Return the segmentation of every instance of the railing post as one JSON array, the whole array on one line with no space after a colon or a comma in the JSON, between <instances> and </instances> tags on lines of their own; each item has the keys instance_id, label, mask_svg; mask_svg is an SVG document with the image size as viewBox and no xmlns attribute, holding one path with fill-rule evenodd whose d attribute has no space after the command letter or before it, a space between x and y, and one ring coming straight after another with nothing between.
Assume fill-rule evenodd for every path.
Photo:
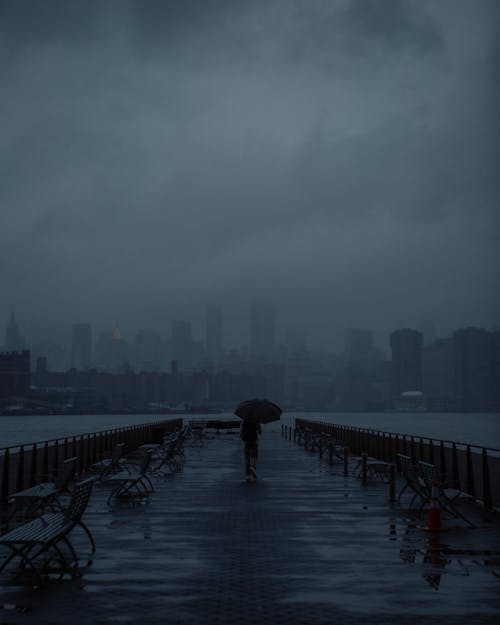
<instances>
[{"instance_id":1,"label":"railing post","mask_svg":"<svg viewBox=\"0 0 500 625\"><path fill-rule=\"evenodd\" d=\"M79 438L79 453L78 455L79 459L78 463L79 467L78 473L81 474L84 472L85 468L84 446L84 437L82 434Z\"/></svg>"},{"instance_id":2,"label":"railing post","mask_svg":"<svg viewBox=\"0 0 500 625\"><path fill-rule=\"evenodd\" d=\"M442 482L447 481L448 479L447 467L446 462L446 455L445 450L444 443L441 439L440 444L440 469L441 475L440 477Z\"/></svg>"},{"instance_id":3,"label":"railing post","mask_svg":"<svg viewBox=\"0 0 500 625\"><path fill-rule=\"evenodd\" d=\"M429 463L435 465L434 448L432 439L429 439Z\"/></svg>"},{"instance_id":4,"label":"railing post","mask_svg":"<svg viewBox=\"0 0 500 625\"><path fill-rule=\"evenodd\" d=\"M483 505L486 510L492 510L493 505L492 500L491 486L490 479L488 462L488 458L486 449L483 449L482 454L482 468L483 500Z\"/></svg>"},{"instance_id":5,"label":"railing post","mask_svg":"<svg viewBox=\"0 0 500 625\"><path fill-rule=\"evenodd\" d=\"M366 452L363 452L361 456L362 462L362 485L365 486L367 485L367 460L368 456Z\"/></svg>"},{"instance_id":6,"label":"railing post","mask_svg":"<svg viewBox=\"0 0 500 625\"><path fill-rule=\"evenodd\" d=\"M8 448L7 448L3 457L2 473L2 477L0 497L2 503L7 503L9 497L10 491L10 453Z\"/></svg>"},{"instance_id":7,"label":"railing post","mask_svg":"<svg viewBox=\"0 0 500 625\"><path fill-rule=\"evenodd\" d=\"M467 493L475 497L475 486L473 472L472 458L471 449L469 445L467 445L466 455L467 463L466 461L467 467L467 477L466 481L467 485Z\"/></svg>"},{"instance_id":8,"label":"railing post","mask_svg":"<svg viewBox=\"0 0 500 625\"><path fill-rule=\"evenodd\" d=\"M458 462L458 455L457 448L455 443L453 443L452 450L452 474L453 484L454 488L461 490L461 486L460 482Z\"/></svg>"},{"instance_id":9,"label":"railing post","mask_svg":"<svg viewBox=\"0 0 500 625\"><path fill-rule=\"evenodd\" d=\"M49 479L49 446L47 440L44 445L43 452L42 469L42 473L44 477L45 475L45 480Z\"/></svg>"},{"instance_id":10,"label":"railing post","mask_svg":"<svg viewBox=\"0 0 500 625\"><path fill-rule=\"evenodd\" d=\"M343 472L344 476L348 476L348 464L349 450L347 446L344 446L343 453L343 462L344 468Z\"/></svg>"},{"instance_id":11,"label":"railing post","mask_svg":"<svg viewBox=\"0 0 500 625\"><path fill-rule=\"evenodd\" d=\"M391 503L395 503L396 499L395 476L395 465L391 463L389 466L389 498Z\"/></svg>"},{"instance_id":12,"label":"railing post","mask_svg":"<svg viewBox=\"0 0 500 625\"><path fill-rule=\"evenodd\" d=\"M91 437L88 433L86 441L87 445L86 450L86 455L85 472L87 472L90 467L91 463L91 447L90 449L91 441Z\"/></svg>"},{"instance_id":13,"label":"railing post","mask_svg":"<svg viewBox=\"0 0 500 625\"><path fill-rule=\"evenodd\" d=\"M55 477L56 475L57 477L59 470L59 442L60 441L56 440L53 447L53 454L52 471Z\"/></svg>"},{"instance_id":14,"label":"railing post","mask_svg":"<svg viewBox=\"0 0 500 625\"><path fill-rule=\"evenodd\" d=\"M25 461L24 452L24 446L21 446L18 455L17 471L16 482L16 491L18 492L24 490L24 465Z\"/></svg>"},{"instance_id":15,"label":"railing post","mask_svg":"<svg viewBox=\"0 0 500 625\"><path fill-rule=\"evenodd\" d=\"M35 486L37 482L37 456L38 452L36 443L34 443L31 449L30 465L29 486Z\"/></svg>"}]
</instances>

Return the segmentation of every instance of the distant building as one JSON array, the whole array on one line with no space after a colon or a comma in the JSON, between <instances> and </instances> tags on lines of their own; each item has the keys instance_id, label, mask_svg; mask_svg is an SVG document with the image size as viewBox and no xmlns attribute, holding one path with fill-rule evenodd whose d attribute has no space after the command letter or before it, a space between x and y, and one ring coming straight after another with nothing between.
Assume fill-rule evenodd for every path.
<instances>
[{"instance_id":1,"label":"distant building","mask_svg":"<svg viewBox=\"0 0 500 625\"><path fill-rule=\"evenodd\" d=\"M12 312L5 332L5 341L4 348L6 352L15 351L22 351L25 346L25 341L24 337L20 335L18 324L17 324L13 313Z\"/></svg>"},{"instance_id":2,"label":"distant building","mask_svg":"<svg viewBox=\"0 0 500 625\"><path fill-rule=\"evenodd\" d=\"M71 367L78 369L85 369L91 367L92 349L92 332L91 325L87 323L81 323L72 325L71 361Z\"/></svg>"},{"instance_id":3,"label":"distant building","mask_svg":"<svg viewBox=\"0 0 500 625\"><path fill-rule=\"evenodd\" d=\"M191 368L193 363L193 348L192 327L190 322L178 320L172 323L171 345L172 351L172 359L177 361L180 369L183 370Z\"/></svg>"},{"instance_id":4,"label":"distant building","mask_svg":"<svg viewBox=\"0 0 500 625\"><path fill-rule=\"evenodd\" d=\"M15 351L0 353L0 399L7 399L13 397L26 397L30 388L30 354L29 350L24 350L20 352Z\"/></svg>"},{"instance_id":5,"label":"distant building","mask_svg":"<svg viewBox=\"0 0 500 625\"><path fill-rule=\"evenodd\" d=\"M65 371L71 364L70 355L64 345L59 344L52 341L43 341L32 344L30 351L30 356L31 362L36 364L39 358L46 358L47 369L53 371Z\"/></svg>"},{"instance_id":6,"label":"distant building","mask_svg":"<svg viewBox=\"0 0 500 625\"><path fill-rule=\"evenodd\" d=\"M98 333L100 334L94 346L93 357L94 364L100 369L108 369L111 361L111 341L112 333L108 331Z\"/></svg>"},{"instance_id":7,"label":"distant building","mask_svg":"<svg viewBox=\"0 0 500 625\"><path fill-rule=\"evenodd\" d=\"M275 314L274 307L268 302L255 302L251 305L250 312L250 352L252 359L259 361L267 361L272 360L275 352L276 334Z\"/></svg>"},{"instance_id":8,"label":"distant building","mask_svg":"<svg viewBox=\"0 0 500 625\"><path fill-rule=\"evenodd\" d=\"M423 381L423 390L426 401L426 405L429 410L451 410L456 408L455 383L454 376L454 358L453 341L450 337L445 339L440 339L429 345L423 348L422 355Z\"/></svg>"},{"instance_id":9,"label":"distant building","mask_svg":"<svg viewBox=\"0 0 500 625\"><path fill-rule=\"evenodd\" d=\"M476 411L491 410L494 402L494 382L493 378L494 362L494 340L496 333L491 333L482 328L469 327L458 330L453 333L455 392L457 399L458 409L466 411Z\"/></svg>"},{"instance_id":10,"label":"distant building","mask_svg":"<svg viewBox=\"0 0 500 625\"><path fill-rule=\"evenodd\" d=\"M392 394L393 398L399 398L403 392L410 391L422 391L422 348L423 338L421 333L415 330L406 328L392 332L390 336L390 342L392 354L392 365L391 380Z\"/></svg>"},{"instance_id":11,"label":"distant building","mask_svg":"<svg viewBox=\"0 0 500 625\"><path fill-rule=\"evenodd\" d=\"M159 335L156 332L140 330L137 334L135 338L133 360L134 364L138 371L158 371L161 367L163 361L162 348L162 343Z\"/></svg>"},{"instance_id":12,"label":"distant building","mask_svg":"<svg viewBox=\"0 0 500 625\"><path fill-rule=\"evenodd\" d=\"M206 311L206 353L209 361L214 364L220 364L223 359L223 327L222 314L220 309L216 307L208 307Z\"/></svg>"},{"instance_id":13,"label":"distant building","mask_svg":"<svg viewBox=\"0 0 500 625\"><path fill-rule=\"evenodd\" d=\"M122 334L118 323L117 323L112 333L110 343L110 359L109 366L111 370L117 371L122 369L127 366L129 358L129 353L128 344Z\"/></svg>"}]
</instances>

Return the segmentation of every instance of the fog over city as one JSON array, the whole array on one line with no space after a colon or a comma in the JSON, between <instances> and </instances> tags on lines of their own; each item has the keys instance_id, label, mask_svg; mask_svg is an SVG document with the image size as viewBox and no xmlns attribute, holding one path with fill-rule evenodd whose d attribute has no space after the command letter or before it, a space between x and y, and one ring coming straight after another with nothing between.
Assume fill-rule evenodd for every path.
<instances>
[{"instance_id":1,"label":"fog over city","mask_svg":"<svg viewBox=\"0 0 500 625\"><path fill-rule=\"evenodd\" d=\"M348 0L246 1L66 0L35 2L0 0L0 286L0 331L13 310L27 340L68 337L71 323L90 322L95 329L113 329L116 320L127 337L144 327L167 335L173 319L189 319L201 337L206 305L218 305L224 313L226 344L248 341L248 306L252 300L269 300L276 306L278 333L305 329L311 345L340 349L344 327L371 328L385 347L389 331L432 319L440 336L467 324L489 328L499 324L500 127L500 4L494 0Z\"/></svg>"}]
</instances>

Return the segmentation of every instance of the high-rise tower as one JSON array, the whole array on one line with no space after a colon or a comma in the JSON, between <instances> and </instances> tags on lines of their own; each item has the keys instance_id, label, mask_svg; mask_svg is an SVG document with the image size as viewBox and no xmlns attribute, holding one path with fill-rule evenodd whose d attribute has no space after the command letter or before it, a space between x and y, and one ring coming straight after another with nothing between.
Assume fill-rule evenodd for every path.
<instances>
[{"instance_id":1,"label":"high-rise tower","mask_svg":"<svg viewBox=\"0 0 500 625\"><path fill-rule=\"evenodd\" d=\"M15 320L14 313L11 313L10 319L5 332L5 342L4 349L7 351L20 351L24 349L25 345L25 339L20 334L18 325Z\"/></svg>"},{"instance_id":2,"label":"high-rise tower","mask_svg":"<svg viewBox=\"0 0 500 625\"><path fill-rule=\"evenodd\" d=\"M392 332L390 336L390 343L392 351L392 397L399 397L403 392L410 391L422 391L422 351L423 337L421 333L415 330L406 328Z\"/></svg>"}]
</instances>

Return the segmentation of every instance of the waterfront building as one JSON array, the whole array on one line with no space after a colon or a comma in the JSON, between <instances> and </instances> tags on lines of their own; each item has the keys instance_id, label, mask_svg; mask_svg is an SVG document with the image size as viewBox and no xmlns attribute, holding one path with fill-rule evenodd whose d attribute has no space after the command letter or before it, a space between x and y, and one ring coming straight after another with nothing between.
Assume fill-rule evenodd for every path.
<instances>
[{"instance_id":1,"label":"waterfront building","mask_svg":"<svg viewBox=\"0 0 500 625\"><path fill-rule=\"evenodd\" d=\"M468 327L457 330L453 333L455 388L457 400L457 409L467 411L476 411L491 410L493 402L493 390L495 382L493 378L494 358L494 334L482 328Z\"/></svg>"},{"instance_id":2,"label":"waterfront building","mask_svg":"<svg viewBox=\"0 0 500 625\"><path fill-rule=\"evenodd\" d=\"M92 337L92 329L90 323L80 323L72 326L71 360L71 367L78 369L85 369L91 367Z\"/></svg>"},{"instance_id":3,"label":"waterfront building","mask_svg":"<svg viewBox=\"0 0 500 625\"><path fill-rule=\"evenodd\" d=\"M127 367L129 356L128 345L121 332L118 322L117 322L111 336L110 345L110 358L109 367L113 370L117 371Z\"/></svg>"},{"instance_id":4,"label":"waterfront building","mask_svg":"<svg viewBox=\"0 0 500 625\"><path fill-rule=\"evenodd\" d=\"M253 360L262 361L268 361L273 359L275 350L276 338L276 328L274 307L268 302L253 302L250 308L250 355Z\"/></svg>"},{"instance_id":5,"label":"waterfront building","mask_svg":"<svg viewBox=\"0 0 500 625\"><path fill-rule=\"evenodd\" d=\"M392 367L391 376L392 398L399 398L403 392L410 391L422 391L422 349L423 337L421 333L413 329L405 328L392 332L390 336L390 342L392 354Z\"/></svg>"},{"instance_id":6,"label":"waterfront building","mask_svg":"<svg viewBox=\"0 0 500 625\"><path fill-rule=\"evenodd\" d=\"M456 407L456 403L454 373L454 360L453 341L450 337L445 339L440 339L429 345L424 347L422 351L422 365L423 389L427 408L430 410L451 410Z\"/></svg>"},{"instance_id":7,"label":"waterfront building","mask_svg":"<svg viewBox=\"0 0 500 625\"><path fill-rule=\"evenodd\" d=\"M32 363L36 364L39 358L46 358L47 369L53 371L64 371L71 365L70 358L67 348L64 345L49 340L38 342L32 345L30 351L30 359Z\"/></svg>"},{"instance_id":8,"label":"waterfront building","mask_svg":"<svg viewBox=\"0 0 500 625\"><path fill-rule=\"evenodd\" d=\"M160 369L163 360L162 355L162 343L160 337L156 332L141 330L136 334L133 352L133 363L137 370L142 371L156 371Z\"/></svg>"},{"instance_id":9,"label":"waterfront building","mask_svg":"<svg viewBox=\"0 0 500 625\"><path fill-rule=\"evenodd\" d=\"M28 393L30 388L30 353L28 349L21 351L13 351L0 353L0 399L17 398L25 397Z\"/></svg>"}]
</instances>

